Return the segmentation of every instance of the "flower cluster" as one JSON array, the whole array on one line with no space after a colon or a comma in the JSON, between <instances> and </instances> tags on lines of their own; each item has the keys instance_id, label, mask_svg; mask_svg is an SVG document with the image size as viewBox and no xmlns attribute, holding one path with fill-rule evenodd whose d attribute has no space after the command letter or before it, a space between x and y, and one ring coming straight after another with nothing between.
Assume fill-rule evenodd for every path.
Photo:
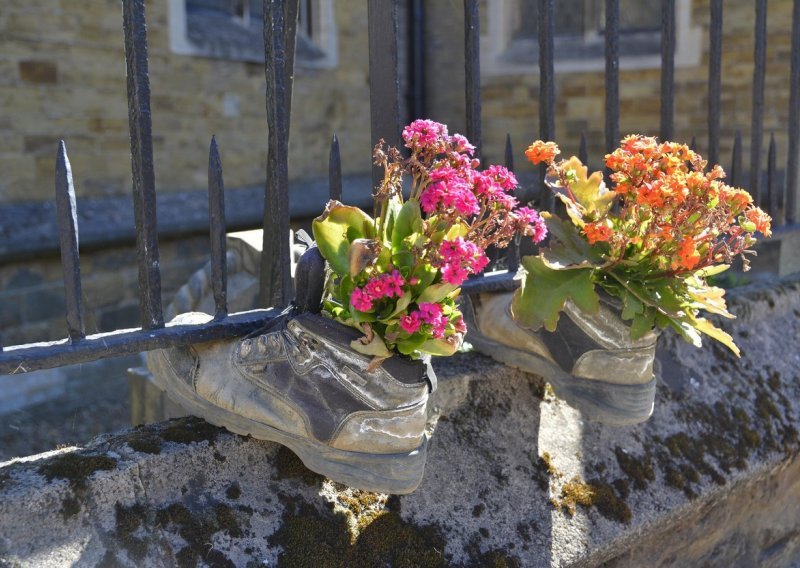
<instances>
[{"instance_id":1,"label":"flower cluster","mask_svg":"<svg viewBox=\"0 0 800 568\"><path fill-rule=\"evenodd\" d=\"M706 278L727 268L735 258L741 258L747 270L746 252L756 242L755 233L770 236L770 217L755 205L748 192L724 184L725 173L719 165L709 168L705 159L685 145L639 135L624 137L619 147L605 157L605 165L610 172L611 188L607 188L599 171L589 175L586 167L575 157L558 161L559 147L553 142L535 141L525 152L531 163L548 165L547 182L564 204L570 223L551 216L547 222L559 237L537 259L527 261L533 272L558 278L568 274L576 295L581 282L598 287L623 300L625 318L633 320L632 334L637 335L656 325L672 328L695 344L699 344L698 330L737 350L729 336L698 316L699 308L728 317L720 289L708 285ZM518 297L520 314L533 302L537 286L535 275ZM553 313L537 313L532 324L546 322L553 327L557 320L560 308ZM586 292L585 305L593 305L595 298ZM548 305L559 307L570 293ZM551 287L555 280L540 279Z\"/></svg>"},{"instance_id":2,"label":"flower cluster","mask_svg":"<svg viewBox=\"0 0 800 568\"><path fill-rule=\"evenodd\" d=\"M405 286L405 280L397 270L394 270L390 273L386 273L375 276L369 279L363 288L355 288L351 294L350 303L357 310L366 312L371 310L375 302L385 298L401 298L405 293L403 286Z\"/></svg>"},{"instance_id":3,"label":"flower cluster","mask_svg":"<svg viewBox=\"0 0 800 568\"><path fill-rule=\"evenodd\" d=\"M516 235L526 235L538 243L547 235L544 221L534 209L520 206L513 193L518 184L515 175L505 167L493 165L481 170L473 145L463 136L449 133L445 125L429 120L416 120L403 129L402 139L410 154L406 159L397 149L378 144L374 151L375 164L384 168L384 178L374 192L375 208L374 218L355 208L333 201L313 224L315 239L331 270L323 303L324 312L335 319L365 332L365 337L352 347L380 359L394 352L415 356L422 354L450 355L458 348L466 329L455 301L461 285L469 276L482 272L488 264L487 247L506 247ZM408 198L403 191L403 180L411 178Z\"/></svg>"}]
</instances>

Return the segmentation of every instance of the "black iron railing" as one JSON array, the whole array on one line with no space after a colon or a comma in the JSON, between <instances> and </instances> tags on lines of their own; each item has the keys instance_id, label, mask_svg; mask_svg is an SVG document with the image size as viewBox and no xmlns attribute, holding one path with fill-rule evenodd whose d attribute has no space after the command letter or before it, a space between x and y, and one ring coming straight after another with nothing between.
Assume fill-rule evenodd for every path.
<instances>
[{"instance_id":1,"label":"black iron railing","mask_svg":"<svg viewBox=\"0 0 800 568\"><path fill-rule=\"evenodd\" d=\"M212 136L208 169L210 248L215 318L207 324L186 326L164 324L158 246L144 0L122 0L127 73L134 204L139 270L141 328L86 336L83 315L75 190L65 144L59 145L56 161L56 203L65 286L68 338L57 342L0 347L0 374L12 374L82 362L158 348L241 335L261 327L291 300L288 194L288 151L298 0L264 0L264 32L268 142L268 163L263 226L264 232L260 291L261 305L275 307L228 315L227 303L224 190L222 166L216 141ZM767 0L755 1L755 40L749 189L760 204L768 209L778 226L799 221L797 207L800 180L800 0L794 0L793 9L788 158L784 183L777 176L775 138L770 136L765 183L761 183L761 154L763 131ZM393 145L400 140L400 91L398 75L398 0L368 0L371 125L372 142L382 138ZM466 134L481 153L481 122L479 1L464 0ZM539 0L539 137L555 140L554 0ZM605 148L610 151L619 141L619 0L605 0ZM708 157L713 164L719 162L723 0L710 0L708 90ZM675 0L662 0L660 137L670 139L674 131ZM519 247L515 242L504 252L506 271L468 281L464 287L467 293L508 288L519 263ZM342 199L342 176L338 139L333 135L330 149L329 176L330 198ZM742 185L742 136L736 132L730 168L731 184ZM511 138L506 136L505 161L508 168L514 169ZM588 162L586 136L581 134L579 157ZM415 21L419 23L420 2L413 2ZM552 207L552 197L548 196L540 207Z\"/></svg>"}]
</instances>

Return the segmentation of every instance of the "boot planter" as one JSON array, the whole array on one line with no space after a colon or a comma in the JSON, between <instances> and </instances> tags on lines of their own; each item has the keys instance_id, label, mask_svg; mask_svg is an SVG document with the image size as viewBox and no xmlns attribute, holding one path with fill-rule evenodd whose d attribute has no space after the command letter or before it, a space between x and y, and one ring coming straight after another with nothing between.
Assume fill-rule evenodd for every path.
<instances>
[{"instance_id":1,"label":"boot planter","mask_svg":"<svg viewBox=\"0 0 800 568\"><path fill-rule=\"evenodd\" d=\"M730 335L699 315L700 309L732 319L725 306L723 290L709 284L708 277L726 270L737 255L748 265L744 254L755 242L755 233L770 235L770 219L745 191L722 184L724 173L718 165L706 171L706 162L687 146L640 136L627 136L617 150L605 157L613 187L606 188L601 171L589 175L586 167L575 157L557 162L558 147L552 142L534 142L525 153L534 164L548 164L548 184L563 204L566 219L543 213L552 239L537 256L524 257L521 285L509 303L508 317L529 336L536 336L557 368L582 381L565 381L555 370L551 373L555 390L563 392L566 400L585 410L589 398L597 398L597 409L588 408L588 416L601 416L624 400L631 423L643 416L642 410L654 392L654 382L645 380L652 375L656 330L669 328L700 348L702 333L740 354ZM626 423L623 415L614 411L609 417L611 423ZM485 336L490 325L480 323L480 310L474 311Z\"/></svg>"}]
</instances>

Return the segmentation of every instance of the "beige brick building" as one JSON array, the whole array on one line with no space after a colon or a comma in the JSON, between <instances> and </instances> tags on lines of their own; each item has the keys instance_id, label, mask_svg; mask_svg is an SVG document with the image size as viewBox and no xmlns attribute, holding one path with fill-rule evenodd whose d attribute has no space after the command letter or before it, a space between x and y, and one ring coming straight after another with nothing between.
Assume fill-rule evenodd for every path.
<instances>
[{"instance_id":1,"label":"beige brick building","mask_svg":"<svg viewBox=\"0 0 800 568\"><path fill-rule=\"evenodd\" d=\"M53 170L57 139L66 139L80 205L93 202L95 213L81 224L83 241L94 247L83 251L84 289L90 332L137 325L135 269L130 241L133 227L115 219L117 213L130 209L130 163L121 8L119 0L4 0L0 9L0 326L7 344L64 337L61 275L54 238L26 249L18 237L34 225L52 223ZM156 182L159 194L176 198L159 210L165 304L188 275L206 260L202 210L209 138L215 133L221 147L226 186L240 197L229 214L241 224L257 224L266 164L265 77L256 49L241 38L258 37L258 0L232 2L234 23L200 18L210 0L147 0L147 12ZM340 140L344 173L350 180L344 196L369 193L370 155L367 14L365 2L357 0L315 0L304 4L294 90L289 171L296 196L313 186L324 189L331 133L336 132ZM519 172L533 173L522 157L522 150L538 133L538 71L529 36L531 0L482 0L481 5L481 53L484 153L489 162L501 161L506 132L513 136ZM580 18L564 25L581 27L581 37L557 41L556 76L556 138L566 152L576 152L581 131L587 134L591 160L595 166L603 152L604 96L602 51L597 52L599 0L581 0ZM425 0L424 114L449 124L452 131L464 132L463 3L459 0ZM676 0L677 20L675 139L688 142L695 135L700 152L706 151L709 0ZM722 163L728 169L733 135L737 129L743 132L745 167L749 164L755 9L753 0L724 1ZM786 165L792 0L772 0L769 4L764 132L776 134L779 170ZM643 44L622 57L620 78L621 132L657 133L660 85L659 58L651 50L657 37L642 23ZM405 78L408 26L407 1L401 2L401 61ZM622 0L623 13L641 7L658 0ZM100 247L107 232L115 247ZM22 216L33 201L31 221ZM555 6L573 5L576 0L559 0ZM649 20L646 13L637 13L636 20Z\"/></svg>"}]
</instances>

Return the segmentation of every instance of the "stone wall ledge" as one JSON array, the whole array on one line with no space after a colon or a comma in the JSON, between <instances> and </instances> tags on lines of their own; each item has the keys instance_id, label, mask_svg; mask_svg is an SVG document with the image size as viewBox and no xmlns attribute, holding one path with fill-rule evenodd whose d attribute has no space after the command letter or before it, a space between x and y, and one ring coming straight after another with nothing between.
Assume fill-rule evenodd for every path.
<instances>
[{"instance_id":1,"label":"stone wall ledge","mask_svg":"<svg viewBox=\"0 0 800 568\"><path fill-rule=\"evenodd\" d=\"M189 417L100 437L84 448L69 448L0 464L0 566L105 566L449 566L793 566L800 560L800 475L798 429L800 425L800 278L735 290L730 301L739 319L725 324L743 350L741 360L710 344L700 351L665 334L661 346L662 365L671 378L659 385L654 415L646 424L616 429L584 421L578 412L552 396L539 379L503 366L471 352L438 362L439 388L430 422L435 426L423 485L410 496L390 497L351 490L307 471L291 453L274 444L233 435Z\"/></svg>"}]
</instances>

